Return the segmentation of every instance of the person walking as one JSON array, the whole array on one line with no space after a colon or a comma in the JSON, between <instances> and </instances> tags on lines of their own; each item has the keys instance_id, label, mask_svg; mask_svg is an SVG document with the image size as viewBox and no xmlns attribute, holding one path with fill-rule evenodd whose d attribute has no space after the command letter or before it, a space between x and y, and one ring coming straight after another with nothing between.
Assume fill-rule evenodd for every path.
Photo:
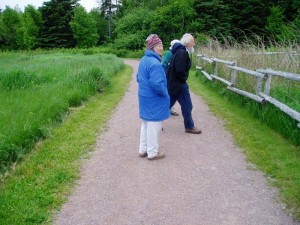
<instances>
[{"instance_id":1,"label":"person walking","mask_svg":"<svg viewBox=\"0 0 300 225\"><path fill-rule=\"evenodd\" d=\"M147 48L139 64L137 75L138 89L139 113L140 118L142 121L140 134L139 155L141 157L148 157L149 160L161 159L165 157L165 154L159 151L159 143L158 145L159 136L162 130L162 122L170 117L170 99L167 88L167 82L165 72L161 63L163 48L162 40L155 34L150 34L146 40Z\"/></svg>"},{"instance_id":2,"label":"person walking","mask_svg":"<svg viewBox=\"0 0 300 225\"><path fill-rule=\"evenodd\" d=\"M167 72L167 70L171 56L172 56L172 51L171 51L173 47L173 46L175 43L179 43L181 42L177 39L175 39L170 42L170 47L166 52L163 58L162 63L162 64L164 68L165 72ZM170 108L171 115L174 116L179 116L179 115L176 111L174 105Z\"/></svg>"},{"instance_id":3,"label":"person walking","mask_svg":"<svg viewBox=\"0 0 300 225\"><path fill-rule=\"evenodd\" d=\"M168 86L168 90L170 97L170 107L172 107L177 100L179 102L184 120L185 133L200 134L202 131L195 126L192 116L192 109L193 107L190 95L189 88L187 81L189 75L189 71L192 63L191 56L194 50L195 41L193 36L191 34L185 33L180 40L180 43L175 43L172 49L172 54L168 68L167 73Z\"/></svg>"}]
</instances>

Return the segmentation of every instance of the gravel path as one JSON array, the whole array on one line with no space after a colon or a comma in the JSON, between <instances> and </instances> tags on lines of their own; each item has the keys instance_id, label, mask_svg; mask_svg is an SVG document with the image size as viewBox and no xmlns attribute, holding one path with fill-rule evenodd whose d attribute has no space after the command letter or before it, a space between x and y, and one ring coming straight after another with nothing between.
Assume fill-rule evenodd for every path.
<instances>
[{"instance_id":1,"label":"gravel path","mask_svg":"<svg viewBox=\"0 0 300 225\"><path fill-rule=\"evenodd\" d=\"M213 115L200 97L191 93L194 108L193 113L195 124L201 128L203 133L199 135L188 134L184 133L183 120L182 116L172 117L163 124L164 130L161 135L160 144L161 150L166 153L166 159L151 161L138 157L138 150L140 123L138 115L137 86L135 77L139 61L133 60L124 60L134 68L133 77L127 93L108 122L107 129L97 140L97 146L91 157L82 168L81 176L74 191L55 218L54 224L64 225L68 224L77 225L218 225L299 225L282 209L283 205L276 201L276 191L268 187L263 174L258 171L252 170L253 166L246 162L244 154L233 142L230 133L224 129L222 122ZM179 104L175 104L176 111L180 112Z\"/></svg>"}]
</instances>

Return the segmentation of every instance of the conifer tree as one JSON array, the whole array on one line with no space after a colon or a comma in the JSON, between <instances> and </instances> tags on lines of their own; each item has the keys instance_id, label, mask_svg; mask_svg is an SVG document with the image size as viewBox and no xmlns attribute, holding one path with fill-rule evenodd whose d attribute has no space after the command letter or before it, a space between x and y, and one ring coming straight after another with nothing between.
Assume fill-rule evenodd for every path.
<instances>
[{"instance_id":1,"label":"conifer tree","mask_svg":"<svg viewBox=\"0 0 300 225\"><path fill-rule=\"evenodd\" d=\"M70 24L74 12L74 8L78 0L52 0L48 2L44 2L43 6L40 9L42 14L43 24L41 31L41 47L50 48L67 48L74 47L76 44L74 39L72 30Z\"/></svg>"}]
</instances>

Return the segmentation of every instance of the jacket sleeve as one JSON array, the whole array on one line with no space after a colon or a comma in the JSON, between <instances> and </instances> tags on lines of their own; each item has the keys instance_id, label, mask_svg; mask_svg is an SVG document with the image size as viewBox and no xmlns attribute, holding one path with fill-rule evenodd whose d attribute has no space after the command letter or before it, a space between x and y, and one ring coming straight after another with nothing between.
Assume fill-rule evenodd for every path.
<instances>
[{"instance_id":1,"label":"jacket sleeve","mask_svg":"<svg viewBox=\"0 0 300 225\"><path fill-rule=\"evenodd\" d=\"M171 56L171 51L167 51L164 56L162 62L163 67L166 71L167 66Z\"/></svg>"}]
</instances>

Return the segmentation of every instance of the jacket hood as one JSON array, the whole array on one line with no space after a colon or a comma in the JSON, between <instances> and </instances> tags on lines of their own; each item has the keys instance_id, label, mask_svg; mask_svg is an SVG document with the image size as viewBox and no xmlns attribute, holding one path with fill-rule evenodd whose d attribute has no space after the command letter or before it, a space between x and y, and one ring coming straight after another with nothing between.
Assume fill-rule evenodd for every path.
<instances>
[{"instance_id":1,"label":"jacket hood","mask_svg":"<svg viewBox=\"0 0 300 225\"><path fill-rule=\"evenodd\" d=\"M173 55L177 50L181 49L185 49L187 48L180 43L175 43L173 46L172 51L171 49L172 53Z\"/></svg>"},{"instance_id":2,"label":"jacket hood","mask_svg":"<svg viewBox=\"0 0 300 225\"><path fill-rule=\"evenodd\" d=\"M144 54L146 56L150 57L154 57L158 59L160 62L162 59L162 57L155 52L151 50L149 50L147 49Z\"/></svg>"}]
</instances>

